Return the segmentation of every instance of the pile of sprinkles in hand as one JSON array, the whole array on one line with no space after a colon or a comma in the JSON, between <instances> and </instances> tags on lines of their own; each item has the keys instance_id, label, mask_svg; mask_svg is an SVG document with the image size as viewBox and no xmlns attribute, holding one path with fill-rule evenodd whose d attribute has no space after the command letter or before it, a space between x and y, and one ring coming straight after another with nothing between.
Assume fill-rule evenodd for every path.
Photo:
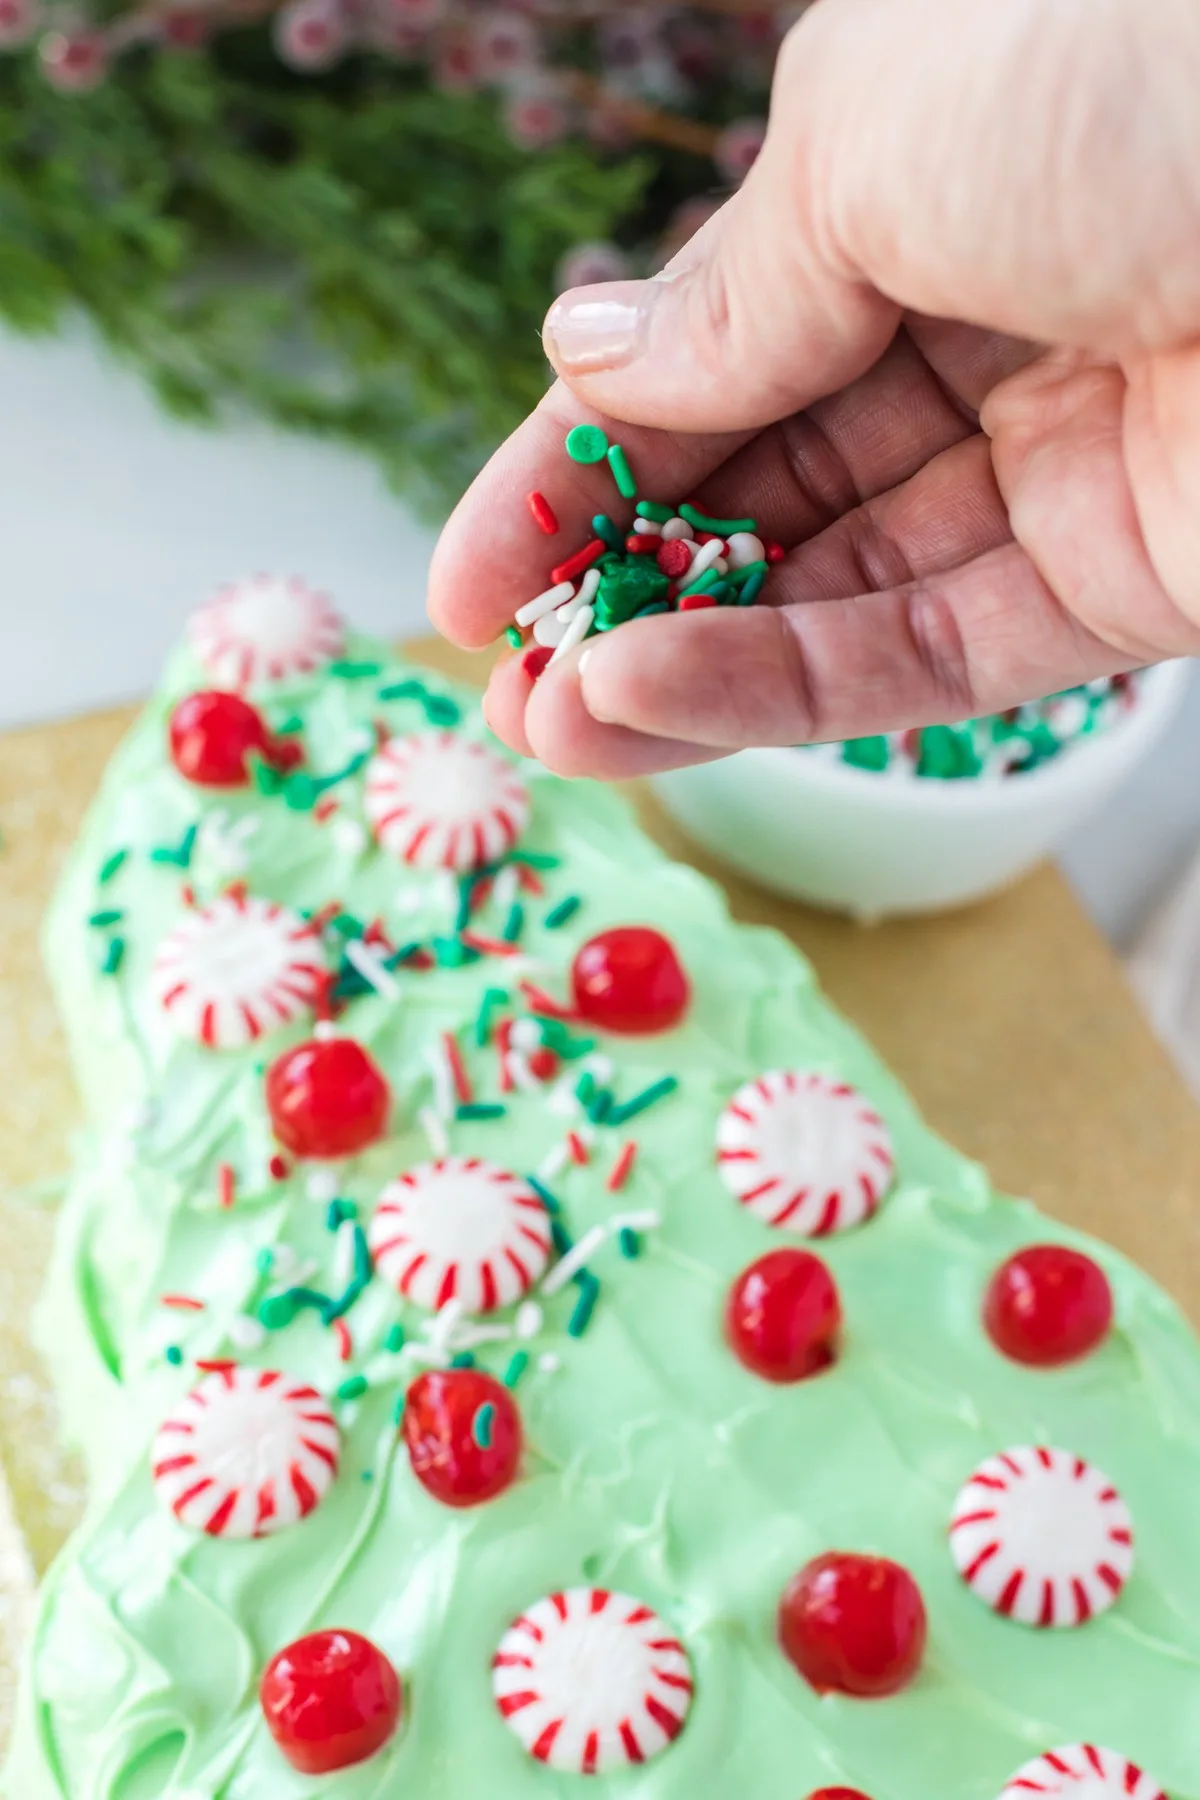
<instances>
[{"instance_id":1,"label":"pile of sprinkles in hand","mask_svg":"<svg viewBox=\"0 0 1200 1800\"><path fill-rule=\"evenodd\" d=\"M567 433L567 456L581 465L608 463L621 503L635 503L631 527L627 530L605 511L592 517L593 538L550 570L548 587L519 608L506 636L514 649L524 649L523 668L532 680L538 679L548 665L585 639L636 618L706 609L717 605L750 606L759 600L771 565L784 557L782 546L764 539L755 518L716 519L686 500L676 506L638 499L638 486L624 449L595 424L580 424ZM535 525L549 537L561 529L554 508L543 494L532 490L526 498Z\"/></svg>"}]
</instances>

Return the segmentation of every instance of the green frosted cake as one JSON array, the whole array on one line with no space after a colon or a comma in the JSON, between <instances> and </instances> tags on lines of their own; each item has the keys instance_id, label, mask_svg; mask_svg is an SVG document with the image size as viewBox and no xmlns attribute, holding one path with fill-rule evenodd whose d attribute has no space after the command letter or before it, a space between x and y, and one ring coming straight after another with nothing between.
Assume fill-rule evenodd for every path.
<instances>
[{"instance_id":1,"label":"green frosted cake","mask_svg":"<svg viewBox=\"0 0 1200 1800\"><path fill-rule=\"evenodd\" d=\"M1200 1799L1200 1352L1173 1304L1130 1264L993 1192L984 1174L939 1142L782 938L734 925L716 888L663 856L606 789L558 780L500 753L471 702L345 629L328 602L299 583L258 580L227 588L199 612L163 686L110 768L54 903L45 943L89 1116L39 1323L68 1435L87 1459L89 1514L44 1585L4 1791L26 1800L721 1800L736 1787L758 1800Z\"/></svg>"}]
</instances>

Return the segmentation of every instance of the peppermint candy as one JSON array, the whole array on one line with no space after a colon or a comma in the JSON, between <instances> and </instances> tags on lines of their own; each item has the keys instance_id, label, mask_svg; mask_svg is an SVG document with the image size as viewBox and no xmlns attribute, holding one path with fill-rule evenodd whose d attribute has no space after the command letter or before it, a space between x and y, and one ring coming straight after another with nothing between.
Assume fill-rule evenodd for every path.
<instances>
[{"instance_id":1,"label":"peppermint candy","mask_svg":"<svg viewBox=\"0 0 1200 1800\"><path fill-rule=\"evenodd\" d=\"M231 1049L248 1044L274 1028L292 1022L317 1005L327 975L318 930L290 909L236 889L187 915L160 947L154 962L153 983L156 996L177 1032L210 1048Z\"/></svg>"},{"instance_id":2,"label":"peppermint candy","mask_svg":"<svg viewBox=\"0 0 1200 1800\"><path fill-rule=\"evenodd\" d=\"M683 1645L652 1608L625 1594L581 1586L543 1598L521 1615L503 1636L493 1662L493 1691L499 1712L531 1757L557 1770L599 1775L648 1760L666 1749L682 1731L694 1692L689 1657Z\"/></svg>"},{"instance_id":3,"label":"peppermint candy","mask_svg":"<svg viewBox=\"0 0 1200 1800\"><path fill-rule=\"evenodd\" d=\"M231 1363L206 1376L161 1426L152 1448L152 1475L158 1498L184 1526L216 1536L246 1539L266 1537L301 1521L317 1507L338 1473L340 1438L335 1419L318 1391L281 1373L241 1367Z\"/></svg>"},{"instance_id":4,"label":"peppermint candy","mask_svg":"<svg viewBox=\"0 0 1200 1800\"><path fill-rule=\"evenodd\" d=\"M211 677L221 686L240 688L315 672L339 655L344 647L344 625L330 601L298 579L260 575L225 587L192 615L188 633L194 651Z\"/></svg>"},{"instance_id":5,"label":"peppermint candy","mask_svg":"<svg viewBox=\"0 0 1200 1800\"><path fill-rule=\"evenodd\" d=\"M543 1204L520 1178L479 1159L452 1156L417 1166L396 1178L384 1191L368 1232L377 1272L416 1304L434 1312L456 1299L468 1313L485 1313L511 1304L526 1295L546 1270L551 1250L550 1220Z\"/></svg>"},{"instance_id":6,"label":"peppermint candy","mask_svg":"<svg viewBox=\"0 0 1200 1800\"><path fill-rule=\"evenodd\" d=\"M984 1462L958 1494L950 1531L950 1548L955 1565L969 1586L998 1613L1031 1627L1076 1627L1109 1609L1118 1598L1132 1570L1134 1558L1132 1523L1128 1510L1107 1476L1079 1457L1060 1450L1038 1447L1010 1449Z\"/></svg>"},{"instance_id":7,"label":"peppermint candy","mask_svg":"<svg viewBox=\"0 0 1200 1800\"><path fill-rule=\"evenodd\" d=\"M530 807L528 790L511 764L489 746L449 732L437 731L390 739L374 758L367 771L364 800L367 819L384 850L418 868L466 871L500 859L516 842L528 822Z\"/></svg>"},{"instance_id":8,"label":"peppermint candy","mask_svg":"<svg viewBox=\"0 0 1200 1800\"><path fill-rule=\"evenodd\" d=\"M1089 1745L1077 1745L1050 1751L1024 1766L1010 1780L998 1800L1027 1800L1033 1795L1061 1796L1063 1800L1168 1800L1157 1783L1134 1763L1113 1751Z\"/></svg>"},{"instance_id":9,"label":"peppermint candy","mask_svg":"<svg viewBox=\"0 0 1200 1800\"><path fill-rule=\"evenodd\" d=\"M804 1236L820 1236L854 1227L874 1213L892 1180L894 1166L890 1137L882 1119L855 1088L812 1071L770 1071L741 1087L722 1113L717 1130L717 1163L726 1185L743 1205L770 1225Z\"/></svg>"}]
</instances>

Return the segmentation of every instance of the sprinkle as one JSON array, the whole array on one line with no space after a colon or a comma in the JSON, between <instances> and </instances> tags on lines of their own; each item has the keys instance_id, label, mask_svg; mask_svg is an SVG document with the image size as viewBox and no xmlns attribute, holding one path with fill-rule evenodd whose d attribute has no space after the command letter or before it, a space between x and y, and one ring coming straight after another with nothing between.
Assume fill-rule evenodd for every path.
<instances>
[{"instance_id":1,"label":"sprinkle","mask_svg":"<svg viewBox=\"0 0 1200 1800\"><path fill-rule=\"evenodd\" d=\"M259 1349L265 1341L266 1335L265 1329L256 1318L241 1313L229 1323L228 1334L234 1346L241 1350L250 1351Z\"/></svg>"},{"instance_id":2,"label":"sprinkle","mask_svg":"<svg viewBox=\"0 0 1200 1800\"><path fill-rule=\"evenodd\" d=\"M480 1449L486 1450L491 1448L495 1415L494 1403L486 1402L478 1408L473 1419L472 1434L475 1442Z\"/></svg>"},{"instance_id":3,"label":"sprinkle","mask_svg":"<svg viewBox=\"0 0 1200 1800\"><path fill-rule=\"evenodd\" d=\"M576 1083L573 1091L576 1099L585 1107L589 1104L595 1090L595 1079L591 1070L585 1068Z\"/></svg>"},{"instance_id":4,"label":"sprinkle","mask_svg":"<svg viewBox=\"0 0 1200 1800\"><path fill-rule=\"evenodd\" d=\"M531 1010L553 1021L578 1022L581 1017L578 1013L556 1001L530 981L521 979L519 986Z\"/></svg>"},{"instance_id":5,"label":"sprinkle","mask_svg":"<svg viewBox=\"0 0 1200 1800\"><path fill-rule=\"evenodd\" d=\"M607 436L601 427L591 424L581 424L574 427L567 435L565 442L566 453L572 461L585 464L599 463L604 458L608 448Z\"/></svg>"},{"instance_id":6,"label":"sprinkle","mask_svg":"<svg viewBox=\"0 0 1200 1800\"><path fill-rule=\"evenodd\" d=\"M510 1048L513 1023L510 1019L503 1019L497 1027L496 1040L500 1072L499 1079L500 1091L506 1093L512 1091L514 1084L510 1061Z\"/></svg>"},{"instance_id":7,"label":"sprinkle","mask_svg":"<svg viewBox=\"0 0 1200 1800\"><path fill-rule=\"evenodd\" d=\"M159 847L150 851L150 860L156 863L174 865L185 868L190 866L199 830L199 823L193 823L188 829L178 847Z\"/></svg>"},{"instance_id":8,"label":"sprinkle","mask_svg":"<svg viewBox=\"0 0 1200 1800\"><path fill-rule=\"evenodd\" d=\"M306 1197L314 1203L326 1206L337 1197L338 1176L333 1169L319 1168L310 1171L306 1178Z\"/></svg>"},{"instance_id":9,"label":"sprinkle","mask_svg":"<svg viewBox=\"0 0 1200 1800\"><path fill-rule=\"evenodd\" d=\"M551 1235L554 1248L558 1257L565 1257L573 1247L573 1241L559 1217L551 1220Z\"/></svg>"},{"instance_id":10,"label":"sprinkle","mask_svg":"<svg viewBox=\"0 0 1200 1800\"><path fill-rule=\"evenodd\" d=\"M360 1374L350 1377L339 1385L334 1394L335 1400L341 1402L349 1402L359 1398L368 1391L369 1384L366 1377Z\"/></svg>"},{"instance_id":11,"label":"sprinkle","mask_svg":"<svg viewBox=\"0 0 1200 1800\"><path fill-rule=\"evenodd\" d=\"M417 679L410 678L385 686L378 690L377 697L380 701L389 701L412 698L424 700L426 691L424 683Z\"/></svg>"},{"instance_id":12,"label":"sprinkle","mask_svg":"<svg viewBox=\"0 0 1200 1800\"><path fill-rule=\"evenodd\" d=\"M561 1214L562 1208L560 1202L539 1176L533 1175L526 1175L525 1180L536 1196L541 1200L547 1211L553 1216Z\"/></svg>"},{"instance_id":13,"label":"sprinkle","mask_svg":"<svg viewBox=\"0 0 1200 1800\"><path fill-rule=\"evenodd\" d=\"M602 539L610 550L620 551L624 540L620 529L608 515L601 513L592 518L592 528L596 535Z\"/></svg>"},{"instance_id":14,"label":"sprinkle","mask_svg":"<svg viewBox=\"0 0 1200 1800\"><path fill-rule=\"evenodd\" d=\"M739 588L754 575L760 573L764 575L768 572L769 566L766 561L760 559L748 563L739 568L732 569L726 578L730 584Z\"/></svg>"},{"instance_id":15,"label":"sprinkle","mask_svg":"<svg viewBox=\"0 0 1200 1800\"><path fill-rule=\"evenodd\" d=\"M227 1210L233 1207L236 1197L235 1173L231 1165L223 1162L217 1169L217 1201L220 1208Z\"/></svg>"},{"instance_id":16,"label":"sprinkle","mask_svg":"<svg viewBox=\"0 0 1200 1800\"><path fill-rule=\"evenodd\" d=\"M441 1355L448 1350L464 1311L463 1304L456 1296L445 1302L435 1315L428 1329L428 1336L430 1347Z\"/></svg>"},{"instance_id":17,"label":"sprinkle","mask_svg":"<svg viewBox=\"0 0 1200 1800\"><path fill-rule=\"evenodd\" d=\"M559 523L553 509L543 494L535 490L526 495L527 504L534 521L542 532L547 535L555 535L559 529Z\"/></svg>"},{"instance_id":18,"label":"sprinkle","mask_svg":"<svg viewBox=\"0 0 1200 1800\"><path fill-rule=\"evenodd\" d=\"M630 1226L623 1226L618 1233L618 1244L621 1255L626 1258L632 1260L637 1258L640 1252L640 1243L636 1233Z\"/></svg>"},{"instance_id":19,"label":"sprinkle","mask_svg":"<svg viewBox=\"0 0 1200 1800\"><path fill-rule=\"evenodd\" d=\"M538 1369L545 1373L556 1373L561 1367L560 1358L554 1352L545 1352L538 1359Z\"/></svg>"},{"instance_id":20,"label":"sprinkle","mask_svg":"<svg viewBox=\"0 0 1200 1800\"><path fill-rule=\"evenodd\" d=\"M694 529L714 534L721 538L726 539L735 533L746 532L757 533L757 521L752 518L728 519L717 519L703 513L686 501L679 506L678 512Z\"/></svg>"},{"instance_id":21,"label":"sprinkle","mask_svg":"<svg viewBox=\"0 0 1200 1800\"><path fill-rule=\"evenodd\" d=\"M469 1369L476 1366L476 1358L470 1350L461 1350L451 1357L449 1366L453 1369Z\"/></svg>"},{"instance_id":22,"label":"sprinkle","mask_svg":"<svg viewBox=\"0 0 1200 1800\"><path fill-rule=\"evenodd\" d=\"M514 1319L514 1329L518 1339L529 1340L538 1336L543 1329L544 1321L544 1313L540 1304L534 1300L525 1300L518 1306Z\"/></svg>"},{"instance_id":23,"label":"sprinkle","mask_svg":"<svg viewBox=\"0 0 1200 1800\"><path fill-rule=\"evenodd\" d=\"M575 1276L586 1269L586 1265L595 1253L604 1246L608 1236L607 1226L597 1225L590 1228L579 1241L568 1250L550 1271L541 1285L540 1292L544 1298L549 1298L566 1286Z\"/></svg>"},{"instance_id":24,"label":"sprinkle","mask_svg":"<svg viewBox=\"0 0 1200 1800\"><path fill-rule=\"evenodd\" d=\"M581 1277L580 1292L567 1327L568 1334L576 1338L581 1337L587 1329L599 1295L600 1283L595 1277L585 1271Z\"/></svg>"},{"instance_id":25,"label":"sprinkle","mask_svg":"<svg viewBox=\"0 0 1200 1800\"><path fill-rule=\"evenodd\" d=\"M624 549L631 555L657 555L659 541L657 536L646 535L650 528L646 527L646 531L640 534L635 532L625 539Z\"/></svg>"},{"instance_id":26,"label":"sprinkle","mask_svg":"<svg viewBox=\"0 0 1200 1800\"><path fill-rule=\"evenodd\" d=\"M623 1124L671 1093L678 1087L678 1079L673 1076L666 1076L649 1086L623 1104L613 1106L607 1115L606 1123L612 1126Z\"/></svg>"},{"instance_id":27,"label":"sprinkle","mask_svg":"<svg viewBox=\"0 0 1200 1800\"><path fill-rule=\"evenodd\" d=\"M638 1146L634 1140L629 1140L623 1146L607 1178L606 1186L609 1192L618 1192L623 1188L631 1172L637 1153Z\"/></svg>"},{"instance_id":28,"label":"sprinkle","mask_svg":"<svg viewBox=\"0 0 1200 1800\"><path fill-rule=\"evenodd\" d=\"M355 1236L357 1228L353 1219L341 1219L336 1229L337 1234L334 1253L332 1276L335 1285L339 1291L343 1290L353 1281L355 1268Z\"/></svg>"},{"instance_id":29,"label":"sprinkle","mask_svg":"<svg viewBox=\"0 0 1200 1800\"><path fill-rule=\"evenodd\" d=\"M550 660L551 664L564 657L588 636L594 620L594 609L590 606L585 605L572 617L561 639L554 649Z\"/></svg>"},{"instance_id":30,"label":"sprinkle","mask_svg":"<svg viewBox=\"0 0 1200 1800\"><path fill-rule=\"evenodd\" d=\"M496 939L470 929L463 929L459 934L462 942L470 948L484 954L506 957L518 954L516 946L504 938Z\"/></svg>"},{"instance_id":31,"label":"sprinkle","mask_svg":"<svg viewBox=\"0 0 1200 1800\"><path fill-rule=\"evenodd\" d=\"M111 882L127 860L129 855L128 849L120 848L108 856L101 866L97 876L98 885L103 886Z\"/></svg>"},{"instance_id":32,"label":"sprinkle","mask_svg":"<svg viewBox=\"0 0 1200 1800\"><path fill-rule=\"evenodd\" d=\"M356 1216L357 1209L352 1202L346 1202L336 1197L329 1204L326 1215L325 1225L327 1231L333 1233L337 1231L345 1220ZM346 1207L351 1209L348 1213Z\"/></svg>"},{"instance_id":33,"label":"sprinkle","mask_svg":"<svg viewBox=\"0 0 1200 1800\"><path fill-rule=\"evenodd\" d=\"M397 1322L390 1327L384 1343L385 1350L392 1354L397 1354L403 1349L405 1341L405 1331L403 1325Z\"/></svg>"},{"instance_id":34,"label":"sprinkle","mask_svg":"<svg viewBox=\"0 0 1200 1800\"><path fill-rule=\"evenodd\" d=\"M520 607L515 615L516 625L523 627L531 625L557 608L573 597L574 589L573 582L553 574L551 578L554 585Z\"/></svg>"},{"instance_id":35,"label":"sprinkle","mask_svg":"<svg viewBox=\"0 0 1200 1800\"><path fill-rule=\"evenodd\" d=\"M353 1341L348 1327L343 1318L338 1318L332 1321L332 1328L337 1342L339 1359L344 1362L350 1361L353 1356Z\"/></svg>"},{"instance_id":36,"label":"sprinkle","mask_svg":"<svg viewBox=\"0 0 1200 1800\"><path fill-rule=\"evenodd\" d=\"M542 924L547 929L557 929L566 924L582 906L581 896L571 895L564 898L546 914Z\"/></svg>"},{"instance_id":37,"label":"sprinkle","mask_svg":"<svg viewBox=\"0 0 1200 1800\"><path fill-rule=\"evenodd\" d=\"M473 1099L473 1091L457 1040L452 1032L447 1031L442 1034L442 1044L446 1061L449 1068L456 1096L460 1104L470 1104Z\"/></svg>"},{"instance_id":38,"label":"sprinkle","mask_svg":"<svg viewBox=\"0 0 1200 1800\"><path fill-rule=\"evenodd\" d=\"M505 990L497 987L489 987L484 991L476 1018L474 1033L476 1045L481 1048L489 1044L491 1033L491 1014L497 1006L505 1004L508 997Z\"/></svg>"},{"instance_id":39,"label":"sprinkle","mask_svg":"<svg viewBox=\"0 0 1200 1800\"><path fill-rule=\"evenodd\" d=\"M456 1111L456 1117L460 1122L493 1120L506 1116L507 1107L500 1103L488 1103L470 1102L459 1104Z\"/></svg>"},{"instance_id":40,"label":"sprinkle","mask_svg":"<svg viewBox=\"0 0 1200 1800\"><path fill-rule=\"evenodd\" d=\"M364 661L338 660L328 664L326 673L331 677L345 679L359 679L380 675L383 666L378 662Z\"/></svg>"},{"instance_id":41,"label":"sprinkle","mask_svg":"<svg viewBox=\"0 0 1200 1800\"><path fill-rule=\"evenodd\" d=\"M125 939L118 937L113 937L109 942L104 959L101 966L101 973L107 976L112 976L119 972L125 955L126 947Z\"/></svg>"},{"instance_id":42,"label":"sprinkle","mask_svg":"<svg viewBox=\"0 0 1200 1800\"><path fill-rule=\"evenodd\" d=\"M165 1351L166 1362L175 1368L182 1365L184 1358L182 1350L178 1345L168 1345Z\"/></svg>"},{"instance_id":43,"label":"sprinkle","mask_svg":"<svg viewBox=\"0 0 1200 1800\"><path fill-rule=\"evenodd\" d=\"M765 559L771 564L776 564L784 560L787 554L785 548L777 542L767 542L764 547Z\"/></svg>"},{"instance_id":44,"label":"sprinkle","mask_svg":"<svg viewBox=\"0 0 1200 1800\"><path fill-rule=\"evenodd\" d=\"M578 1166L586 1166L589 1160L587 1147L576 1131L572 1130L566 1134L566 1144L571 1160Z\"/></svg>"},{"instance_id":45,"label":"sprinkle","mask_svg":"<svg viewBox=\"0 0 1200 1800\"><path fill-rule=\"evenodd\" d=\"M746 606L754 604L765 582L766 576L765 572L760 570L753 574L742 586L739 595L739 605Z\"/></svg>"},{"instance_id":46,"label":"sprinkle","mask_svg":"<svg viewBox=\"0 0 1200 1800\"><path fill-rule=\"evenodd\" d=\"M419 1109L417 1116L418 1122L425 1133L430 1150L435 1157L444 1158L449 1152L449 1140L442 1117L432 1106L426 1106Z\"/></svg>"},{"instance_id":47,"label":"sprinkle","mask_svg":"<svg viewBox=\"0 0 1200 1800\"><path fill-rule=\"evenodd\" d=\"M222 1373L237 1368L236 1359L228 1358L208 1358L206 1359L196 1359L195 1368L202 1373Z\"/></svg>"},{"instance_id":48,"label":"sprinkle","mask_svg":"<svg viewBox=\"0 0 1200 1800\"><path fill-rule=\"evenodd\" d=\"M635 499L637 495L637 485L623 447L614 443L607 451L607 460L619 493L624 499Z\"/></svg>"},{"instance_id":49,"label":"sprinkle","mask_svg":"<svg viewBox=\"0 0 1200 1800\"><path fill-rule=\"evenodd\" d=\"M393 1001L401 997L401 988L376 952L359 940L351 939L345 944L345 956L360 976L382 997Z\"/></svg>"},{"instance_id":50,"label":"sprinkle","mask_svg":"<svg viewBox=\"0 0 1200 1800\"><path fill-rule=\"evenodd\" d=\"M87 921L90 927L101 929L109 927L121 922L124 917L124 912L116 908L92 913Z\"/></svg>"},{"instance_id":51,"label":"sprinkle","mask_svg":"<svg viewBox=\"0 0 1200 1800\"><path fill-rule=\"evenodd\" d=\"M563 1173L569 1162L569 1155L565 1142L559 1142L549 1151L538 1166L538 1175L540 1179L553 1180Z\"/></svg>"},{"instance_id":52,"label":"sprinkle","mask_svg":"<svg viewBox=\"0 0 1200 1800\"><path fill-rule=\"evenodd\" d=\"M614 1097L608 1089L600 1087L586 1107L588 1120L593 1124L601 1124L607 1122L614 1105Z\"/></svg>"},{"instance_id":53,"label":"sprinkle","mask_svg":"<svg viewBox=\"0 0 1200 1800\"><path fill-rule=\"evenodd\" d=\"M172 1309L186 1311L201 1312L207 1309L204 1302L188 1295L173 1293L160 1295L159 1304Z\"/></svg>"},{"instance_id":54,"label":"sprinkle","mask_svg":"<svg viewBox=\"0 0 1200 1800\"><path fill-rule=\"evenodd\" d=\"M639 501L635 509L640 518L662 525L667 523L676 516L675 509L662 504L648 501Z\"/></svg>"},{"instance_id":55,"label":"sprinkle","mask_svg":"<svg viewBox=\"0 0 1200 1800\"><path fill-rule=\"evenodd\" d=\"M555 584L572 583L605 552L606 546L603 539L596 537L550 571L550 581Z\"/></svg>"},{"instance_id":56,"label":"sprinkle","mask_svg":"<svg viewBox=\"0 0 1200 1800\"><path fill-rule=\"evenodd\" d=\"M393 1421L399 1427L402 1423L406 1407L406 1394L402 1392L396 1398L393 1408Z\"/></svg>"},{"instance_id":57,"label":"sprinkle","mask_svg":"<svg viewBox=\"0 0 1200 1800\"><path fill-rule=\"evenodd\" d=\"M544 894L544 885L535 870L522 864L519 869L520 888L524 892L539 895Z\"/></svg>"},{"instance_id":58,"label":"sprinkle","mask_svg":"<svg viewBox=\"0 0 1200 1800\"><path fill-rule=\"evenodd\" d=\"M513 944L519 941L524 925L524 908L520 901L514 900L511 905L501 933L502 939L507 943Z\"/></svg>"},{"instance_id":59,"label":"sprinkle","mask_svg":"<svg viewBox=\"0 0 1200 1800\"><path fill-rule=\"evenodd\" d=\"M518 651L522 646L524 641L520 630L514 625L510 625L505 632L505 638L511 648Z\"/></svg>"},{"instance_id":60,"label":"sprinkle","mask_svg":"<svg viewBox=\"0 0 1200 1800\"><path fill-rule=\"evenodd\" d=\"M505 1388L513 1389L517 1386L529 1363L529 1353L523 1349L518 1349L512 1354L502 1379Z\"/></svg>"}]
</instances>

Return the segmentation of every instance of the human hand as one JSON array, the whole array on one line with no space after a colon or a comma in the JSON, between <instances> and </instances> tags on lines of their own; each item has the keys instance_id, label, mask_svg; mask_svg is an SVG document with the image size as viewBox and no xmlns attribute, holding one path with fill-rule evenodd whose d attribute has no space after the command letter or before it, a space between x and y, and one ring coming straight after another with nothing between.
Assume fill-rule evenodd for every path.
<instances>
[{"instance_id":1,"label":"human hand","mask_svg":"<svg viewBox=\"0 0 1200 1800\"><path fill-rule=\"evenodd\" d=\"M745 746L858 736L994 711L1076 683L1200 649L1200 77L1200 9L1186 0L820 0L790 33L780 57L766 146L744 186L655 280L574 290L551 308L544 340L560 379L478 479L447 526L434 559L429 611L441 631L467 647L490 643L546 580L549 541L531 526L523 495L542 488L557 509L565 553L588 538L592 513L617 510L607 469L568 463L561 446L571 425L595 420L624 445L649 497L696 500L714 515L753 514L788 550L757 605L636 620L588 641L531 685L515 657L494 672L485 707L498 735L562 773L616 777L698 761Z\"/></svg>"}]
</instances>

